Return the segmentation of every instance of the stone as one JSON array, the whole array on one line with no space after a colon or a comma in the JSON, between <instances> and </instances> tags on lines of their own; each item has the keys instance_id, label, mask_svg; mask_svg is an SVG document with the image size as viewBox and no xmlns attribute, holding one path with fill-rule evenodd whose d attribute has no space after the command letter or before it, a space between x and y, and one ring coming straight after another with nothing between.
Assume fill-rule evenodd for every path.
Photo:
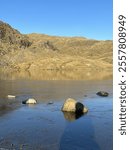
<instances>
[{"instance_id":1,"label":"stone","mask_svg":"<svg viewBox=\"0 0 130 150\"><path fill-rule=\"evenodd\" d=\"M74 99L70 98L68 98L64 103L61 110L64 112L68 112L81 113L79 114L84 113L88 112L88 110L82 103L78 102Z\"/></svg>"},{"instance_id":2,"label":"stone","mask_svg":"<svg viewBox=\"0 0 130 150\"><path fill-rule=\"evenodd\" d=\"M36 104L37 102L35 99L31 98L28 99L21 102L24 104Z\"/></svg>"},{"instance_id":3,"label":"stone","mask_svg":"<svg viewBox=\"0 0 130 150\"><path fill-rule=\"evenodd\" d=\"M53 104L53 101L50 101L47 103L48 105Z\"/></svg>"},{"instance_id":4,"label":"stone","mask_svg":"<svg viewBox=\"0 0 130 150\"><path fill-rule=\"evenodd\" d=\"M12 98L12 99L17 97L14 95L7 95L8 98Z\"/></svg>"},{"instance_id":5,"label":"stone","mask_svg":"<svg viewBox=\"0 0 130 150\"><path fill-rule=\"evenodd\" d=\"M103 97L107 97L109 94L109 93L104 91L100 91L96 93L98 95Z\"/></svg>"}]
</instances>

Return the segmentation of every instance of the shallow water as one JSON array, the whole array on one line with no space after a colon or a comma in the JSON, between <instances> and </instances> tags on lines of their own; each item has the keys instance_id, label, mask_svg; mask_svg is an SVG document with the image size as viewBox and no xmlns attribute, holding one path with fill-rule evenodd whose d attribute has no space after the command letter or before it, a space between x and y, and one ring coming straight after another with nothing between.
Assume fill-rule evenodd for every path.
<instances>
[{"instance_id":1,"label":"shallow water","mask_svg":"<svg viewBox=\"0 0 130 150\"><path fill-rule=\"evenodd\" d=\"M14 149L19 150L19 149L28 150L112 150L113 142L112 123L112 80L86 81L54 81L20 80L0 80L0 148L4 148L12 150ZM61 108L64 100L69 97L74 98L81 102L88 107L89 111L88 113L77 119L76 120L75 115L61 112ZM20 102L30 97L34 97L39 103L35 105L24 105ZM108 91L110 96L106 97L100 97L95 94L101 90ZM7 94L16 95L16 99L6 99ZM52 100L53 104L47 104Z\"/></svg>"}]
</instances>

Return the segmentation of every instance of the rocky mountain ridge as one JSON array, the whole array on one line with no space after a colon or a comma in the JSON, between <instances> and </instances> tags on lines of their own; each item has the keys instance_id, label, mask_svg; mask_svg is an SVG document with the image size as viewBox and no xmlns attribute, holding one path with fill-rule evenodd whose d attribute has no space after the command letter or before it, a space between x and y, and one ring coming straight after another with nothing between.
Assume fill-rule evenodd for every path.
<instances>
[{"instance_id":1,"label":"rocky mountain ridge","mask_svg":"<svg viewBox=\"0 0 130 150\"><path fill-rule=\"evenodd\" d=\"M14 29L8 24L1 21L0 22L0 70L7 70L24 71L28 71L33 72L31 71L53 70L83 70L87 72L92 71L96 72L97 71L105 71L112 72L112 41L102 41L89 39L82 37L65 37L51 36L43 34L36 34L36 33L24 35L19 32L18 30Z\"/></svg>"}]
</instances>

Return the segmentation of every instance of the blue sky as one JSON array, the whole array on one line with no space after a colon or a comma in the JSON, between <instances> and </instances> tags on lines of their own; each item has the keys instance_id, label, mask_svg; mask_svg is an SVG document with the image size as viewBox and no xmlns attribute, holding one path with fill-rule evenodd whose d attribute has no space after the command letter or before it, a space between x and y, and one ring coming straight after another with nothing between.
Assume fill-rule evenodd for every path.
<instances>
[{"instance_id":1,"label":"blue sky","mask_svg":"<svg viewBox=\"0 0 130 150\"><path fill-rule=\"evenodd\" d=\"M12 26L17 29L22 33L42 33L51 35L68 36L82 36L93 39L104 40L111 40L112 38L112 5L113 1L111 0L1 0L0 3L0 20L1 20L8 23Z\"/></svg>"}]
</instances>

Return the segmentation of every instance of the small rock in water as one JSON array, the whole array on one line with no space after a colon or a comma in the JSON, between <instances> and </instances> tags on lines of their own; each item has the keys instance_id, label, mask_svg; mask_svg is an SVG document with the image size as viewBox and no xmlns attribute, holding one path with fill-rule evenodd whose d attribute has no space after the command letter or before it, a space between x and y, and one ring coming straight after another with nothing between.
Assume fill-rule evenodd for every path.
<instances>
[{"instance_id":1,"label":"small rock in water","mask_svg":"<svg viewBox=\"0 0 130 150\"><path fill-rule=\"evenodd\" d=\"M78 102L74 99L70 98L68 98L64 103L61 110L64 112L69 112L80 113L84 113L88 112L88 110L82 103Z\"/></svg>"},{"instance_id":2,"label":"small rock in water","mask_svg":"<svg viewBox=\"0 0 130 150\"><path fill-rule=\"evenodd\" d=\"M46 104L53 104L53 101L51 101Z\"/></svg>"},{"instance_id":3,"label":"small rock in water","mask_svg":"<svg viewBox=\"0 0 130 150\"><path fill-rule=\"evenodd\" d=\"M7 95L8 98L16 98L16 96L14 95Z\"/></svg>"},{"instance_id":4,"label":"small rock in water","mask_svg":"<svg viewBox=\"0 0 130 150\"><path fill-rule=\"evenodd\" d=\"M37 102L35 99L31 98L28 99L21 102L24 104L36 104Z\"/></svg>"},{"instance_id":5,"label":"small rock in water","mask_svg":"<svg viewBox=\"0 0 130 150\"><path fill-rule=\"evenodd\" d=\"M10 149L0 148L0 150L8 150ZM13 148L13 150L14 150L14 149Z\"/></svg>"},{"instance_id":6,"label":"small rock in water","mask_svg":"<svg viewBox=\"0 0 130 150\"><path fill-rule=\"evenodd\" d=\"M104 91L100 91L96 93L98 95L103 97L107 97L109 94L109 93Z\"/></svg>"}]
</instances>

